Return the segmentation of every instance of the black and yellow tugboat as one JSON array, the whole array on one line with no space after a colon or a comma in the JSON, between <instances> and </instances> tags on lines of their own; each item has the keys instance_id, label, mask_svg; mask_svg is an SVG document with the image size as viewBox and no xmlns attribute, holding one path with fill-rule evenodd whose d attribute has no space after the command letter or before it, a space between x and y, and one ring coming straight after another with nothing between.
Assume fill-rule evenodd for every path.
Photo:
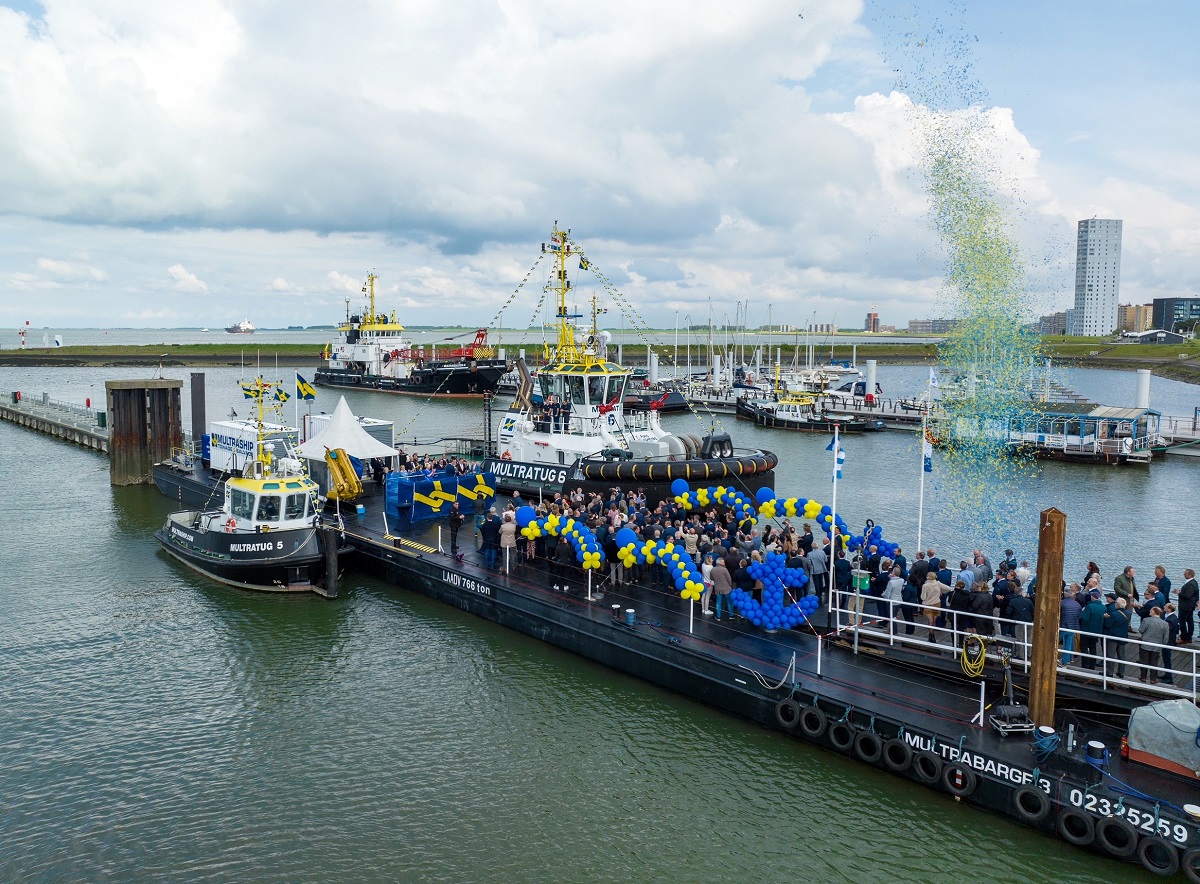
<instances>
[{"instance_id":1,"label":"black and yellow tugboat","mask_svg":"<svg viewBox=\"0 0 1200 884\"><path fill-rule=\"evenodd\" d=\"M263 439L263 401L277 385L260 379L244 386L245 393L257 401L259 433L254 456L238 474L225 480L223 501L219 508L185 510L171 513L155 536L165 551L189 567L213 579L232 586L265 591L298 592L319 589L325 560L321 534L317 484L305 473L302 462L289 451L275 452L282 443Z\"/></svg>"},{"instance_id":2,"label":"black and yellow tugboat","mask_svg":"<svg viewBox=\"0 0 1200 884\"><path fill-rule=\"evenodd\" d=\"M394 312L390 316L376 309L375 284L378 277L373 273L368 276L362 292L368 297L364 310L353 314L347 305L347 319L337 327L341 340L326 348L324 365L317 369L314 380L317 385L446 398L477 397L494 394L498 381L511 368L489 342L487 329L477 329L472 341L457 346L415 345L407 338Z\"/></svg>"}]
</instances>

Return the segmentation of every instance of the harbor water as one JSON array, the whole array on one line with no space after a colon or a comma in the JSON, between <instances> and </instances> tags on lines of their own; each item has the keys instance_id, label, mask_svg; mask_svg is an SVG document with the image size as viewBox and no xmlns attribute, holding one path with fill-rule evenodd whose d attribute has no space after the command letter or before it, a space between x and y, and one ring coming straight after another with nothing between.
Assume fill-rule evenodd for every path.
<instances>
[{"instance_id":1,"label":"harbor water","mask_svg":"<svg viewBox=\"0 0 1200 884\"><path fill-rule=\"evenodd\" d=\"M111 488L104 457L0 423L0 477L9 497L3 518L4 616L0 618L0 880L753 880L1090 881L1144 878L1138 870L1092 856L859 764L707 709L405 590L347 572L338 600L250 594L211 584L159 553L151 534L172 506L151 487ZM1199 464L1180 458L1134 469L1043 464L1012 513L1011 542L1019 557L1034 558L1035 510L1052 504L1068 512L1068 576L1094 558L1109 582L1120 566L1165 564L1174 577L1196 554L1192 519ZM891 433L850 439L838 507L852 526L871 516L904 545L914 545L918 457L914 435ZM735 437L779 452L778 491L824 499L831 485L827 439L757 430L724 418ZM359 394L347 397L356 412L394 420L401 437L481 434L481 406ZM6 386L78 401L101 397L105 378L146 376L143 369L16 369L6 371ZM940 516L937 472L927 487L925 542L956 557L976 544ZM207 370L210 420L244 409L234 369ZM1132 376L1098 371L1072 381L1080 391L1115 405L1132 399ZM1168 413L1189 414L1196 388L1155 380L1153 405ZM921 369L885 369L880 380L901 395L923 384ZM707 430L686 414L668 419L673 427ZM323 389L313 411L331 411L337 397Z\"/></svg>"}]
</instances>

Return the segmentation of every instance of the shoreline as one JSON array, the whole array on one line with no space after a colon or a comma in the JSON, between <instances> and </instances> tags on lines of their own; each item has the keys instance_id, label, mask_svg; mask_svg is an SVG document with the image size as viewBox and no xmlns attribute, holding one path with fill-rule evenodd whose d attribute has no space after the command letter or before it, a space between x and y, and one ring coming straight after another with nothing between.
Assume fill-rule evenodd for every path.
<instances>
[{"instance_id":1,"label":"shoreline","mask_svg":"<svg viewBox=\"0 0 1200 884\"><path fill-rule=\"evenodd\" d=\"M241 366L269 363L283 367L316 369L320 365L323 344L264 344L254 347L252 359L243 344L203 344L159 345L79 346L48 349L0 350L0 367L122 367L153 366L188 367ZM1132 345L1119 345L1081 353L1082 346L1073 342L1057 346L1048 341L1046 351L1058 366L1074 368L1098 368L1129 371L1148 369L1157 376L1200 386L1200 352L1157 356L1137 344L1137 352L1114 354L1113 350ZM933 344L882 344L857 346L857 360L875 359L879 365L937 365L937 347ZM645 344L623 347L626 364L643 367L647 362ZM852 350L849 345L833 348L832 358L850 360ZM785 362L794 356L794 348L782 347L782 356Z\"/></svg>"}]
</instances>

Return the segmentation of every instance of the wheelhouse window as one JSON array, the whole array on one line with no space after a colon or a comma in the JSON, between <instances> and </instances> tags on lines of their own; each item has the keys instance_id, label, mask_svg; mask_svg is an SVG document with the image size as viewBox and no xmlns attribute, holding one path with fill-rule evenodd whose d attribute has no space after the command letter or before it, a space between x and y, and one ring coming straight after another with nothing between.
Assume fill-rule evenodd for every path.
<instances>
[{"instance_id":1,"label":"wheelhouse window","mask_svg":"<svg viewBox=\"0 0 1200 884\"><path fill-rule=\"evenodd\" d=\"M230 512L235 518L249 520L253 518L255 500L254 495L248 492L236 489L231 489Z\"/></svg>"},{"instance_id":2,"label":"wheelhouse window","mask_svg":"<svg viewBox=\"0 0 1200 884\"><path fill-rule=\"evenodd\" d=\"M280 497L273 495L264 495L260 497L257 510L257 521L262 522L278 522L280 519Z\"/></svg>"},{"instance_id":3,"label":"wheelhouse window","mask_svg":"<svg viewBox=\"0 0 1200 884\"><path fill-rule=\"evenodd\" d=\"M304 518L305 514L307 495L303 493L296 493L287 495L286 501L285 518L291 520Z\"/></svg>"},{"instance_id":4,"label":"wheelhouse window","mask_svg":"<svg viewBox=\"0 0 1200 884\"><path fill-rule=\"evenodd\" d=\"M592 376L587 379L589 400L590 404L594 406L606 403L607 399L605 397L606 377L602 375L598 376Z\"/></svg>"},{"instance_id":5,"label":"wheelhouse window","mask_svg":"<svg viewBox=\"0 0 1200 884\"><path fill-rule=\"evenodd\" d=\"M566 379L568 383L571 403L580 405L584 404L584 378L580 376L570 376Z\"/></svg>"}]
</instances>

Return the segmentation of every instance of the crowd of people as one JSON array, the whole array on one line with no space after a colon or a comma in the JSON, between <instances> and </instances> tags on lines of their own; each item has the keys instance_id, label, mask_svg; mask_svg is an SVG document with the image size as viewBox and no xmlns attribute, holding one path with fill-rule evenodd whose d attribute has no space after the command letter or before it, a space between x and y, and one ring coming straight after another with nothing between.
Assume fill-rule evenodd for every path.
<instances>
[{"instance_id":1,"label":"crowd of people","mask_svg":"<svg viewBox=\"0 0 1200 884\"><path fill-rule=\"evenodd\" d=\"M978 549L955 567L932 549L918 552L911 567L901 554L891 561L871 548L861 566L868 574L868 588L853 594L842 587L841 607L855 617L873 600L878 617L887 621L889 629L914 635L919 617L926 624L928 642L936 643L944 636L957 645L963 634L1007 637L1019 656L1027 653L1035 615L1036 577L1025 560L1018 562L1008 549L997 567ZM1187 569L1172 602L1172 584L1163 566L1156 566L1143 594L1137 590L1134 566L1127 566L1114 578L1111 589L1105 590L1099 567L1091 561L1081 581L1062 584L1060 605L1060 663L1094 671L1103 666L1110 677L1125 678L1131 638L1139 641L1137 658L1140 681L1173 683L1173 647L1192 645L1199 590L1193 569Z\"/></svg>"},{"instance_id":2,"label":"crowd of people","mask_svg":"<svg viewBox=\"0 0 1200 884\"><path fill-rule=\"evenodd\" d=\"M612 488L606 493L562 492L531 503L542 518L553 513L587 524L603 548L611 585L638 584L674 593L670 571L655 565L624 566L619 558L615 534L624 527L632 528L640 540L671 541L684 547L700 568L704 586L700 611L717 620L741 619L728 600L734 587L760 598L761 584L750 575L750 566L772 552L787 556L787 567L802 569L809 579L793 594L818 594L824 606L832 599L852 617L874 615L908 636L923 628L929 641L959 641L964 633L1009 638L1019 656L1025 654L1036 607L1037 579L1026 560L1018 560L1009 548L996 566L980 549L955 563L931 549L917 551L911 563L898 546L889 558L873 546L847 554L809 523L784 519L778 524L757 524L721 508L686 510L672 500L648 501L643 491ZM1162 565L1139 593L1134 566L1125 567L1106 591L1099 567L1091 561L1081 580L1061 585L1060 630L1061 663L1091 670L1106 666L1109 676L1125 678L1129 640L1139 639L1137 662L1141 681L1171 681L1173 647L1192 644L1199 591L1193 569L1185 569L1177 591ZM488 568L541 566L558 576L582 578L571 543L547 534L531 540L519 535L514 510L526 504L519 493L500 512L487 499L476 499L473 512L475 540ZM466 521L456 504L451 516L452 547L457 552L457 526ZM854 571L866 572L866 588L853 590Z\"/></svg>"}]
</instances>

